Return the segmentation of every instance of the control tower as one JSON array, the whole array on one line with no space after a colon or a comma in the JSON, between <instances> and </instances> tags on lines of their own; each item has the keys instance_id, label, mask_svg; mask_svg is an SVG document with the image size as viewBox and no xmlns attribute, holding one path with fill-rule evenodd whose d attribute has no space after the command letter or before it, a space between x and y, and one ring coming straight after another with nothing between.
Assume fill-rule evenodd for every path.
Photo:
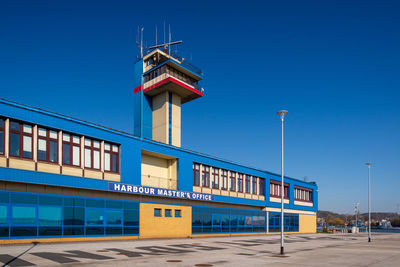
<instances>
[{"instance_id":1,"label":"control tower","mask_svg":"<svg viewBox=\"0 0 400 267\"><path fill-rule=\"evenodd\" d=\"M176 55L171 54L169 47L176 42L150 47L154 49L138 60L135 65L134 70L134 102L135 107L134 128L134 134L143 138L149 139L171 145L181 147L181 105L203 96L203 90L199 86L199 81L203 79L202 71L189 63L184 59ZM161 51L159 47L165 48Z\"/></svg>"}]
</instances>

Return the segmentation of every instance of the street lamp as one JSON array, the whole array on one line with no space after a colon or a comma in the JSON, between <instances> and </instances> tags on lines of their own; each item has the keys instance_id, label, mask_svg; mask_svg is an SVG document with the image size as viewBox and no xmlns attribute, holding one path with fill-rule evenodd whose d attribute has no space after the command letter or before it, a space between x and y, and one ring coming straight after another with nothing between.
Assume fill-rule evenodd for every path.
<instances>
[{"instance_id":1,"label":"street lamp","mask_svg":"<svg viewBox=\"0 0 400 267\"><path fill-rule=\"evenodd\" d=\"M281 119L281 245L280 254L283 255L284 253L284 116L288 114L288 111L284 110L282 110L277 112L277 115L279 115Z\"/></svg>"},{"instance_id":2,"label":"street lamp","mask_svg":"<svg viewBox=\"0 0 400 267\"><path fill-rule=\"evenodd\" d=\"M369 162L365 164L368 166L368 242L371 242L371 220L370 203L370 175L372 163Z\"/></svg>"}]
</instances>

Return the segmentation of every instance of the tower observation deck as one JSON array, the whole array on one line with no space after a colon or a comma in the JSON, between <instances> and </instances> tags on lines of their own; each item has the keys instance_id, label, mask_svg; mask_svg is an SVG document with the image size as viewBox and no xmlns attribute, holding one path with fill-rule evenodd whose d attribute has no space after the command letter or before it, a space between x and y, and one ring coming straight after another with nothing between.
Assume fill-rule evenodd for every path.
<instances>
[{"instance_id":1,"label":"tower observation deck","mask_svg":"<svg viewBox=\"0 0 400 267\"><path fill-rule=\"evenodd\" d=\"M136 63L134 71L135 83L134 95L135 103L135 127L134 131L135 135L176 146L181 146L181 105L188 102L203 96L203 89L199 86L199 82L203 77L202 71L189 63L184 59L176 55L169 53L167 49L162 50L155 48Z\"/></svg>"}]
</instances>

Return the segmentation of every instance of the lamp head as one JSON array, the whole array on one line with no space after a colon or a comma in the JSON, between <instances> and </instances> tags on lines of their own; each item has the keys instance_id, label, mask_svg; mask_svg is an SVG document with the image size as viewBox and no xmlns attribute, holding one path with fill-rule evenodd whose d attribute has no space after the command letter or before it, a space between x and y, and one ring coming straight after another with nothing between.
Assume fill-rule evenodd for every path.
<instances>
[{"instance_id":1,"label":"lamp head","mask_svg":"<svg viewBox=\"0 0 400 267\"><path fill-rule=\"evenodd\" d=\"M368 166L370 166L374 163L369 162L365 164Z\"/></svg>"},{"instance_id":2,"label":"lamp head","mask_svg":"<svg viewBox=\"0 0 400 267\"><path fill-rule=\"evenodd\" d=\"M288 111L286 110L281 110L277 112L277 115L282 116L284 116L288 114Z\"/></svg>"}]
</instances>

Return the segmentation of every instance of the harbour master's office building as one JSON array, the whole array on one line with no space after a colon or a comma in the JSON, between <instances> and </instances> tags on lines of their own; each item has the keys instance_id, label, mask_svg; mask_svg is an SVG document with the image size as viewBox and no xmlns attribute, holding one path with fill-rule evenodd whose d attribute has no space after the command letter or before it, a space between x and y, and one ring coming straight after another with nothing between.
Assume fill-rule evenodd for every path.
<instances>
[{"instance_id":1,"label":"harbour master's office building","mask_svg":"<svg viewBox=\"0 0 400 267\"><path fill-rule=\"evenodd\" d=\"M202 79L202 72L181 58L159 49L155 49L136 62L134 69L134 104L135 110L134 135L122 132L81 120L4 100L0 100L0 244L28 242L161 238L236 235L261 235L278 233L280 229L280 175L238 164L181 148L181 106L204 95L199 83ZM317 185L286 177L284 189L285 208L284 231L290 233L316 233Z\"/></svg>"}]
</instances>

